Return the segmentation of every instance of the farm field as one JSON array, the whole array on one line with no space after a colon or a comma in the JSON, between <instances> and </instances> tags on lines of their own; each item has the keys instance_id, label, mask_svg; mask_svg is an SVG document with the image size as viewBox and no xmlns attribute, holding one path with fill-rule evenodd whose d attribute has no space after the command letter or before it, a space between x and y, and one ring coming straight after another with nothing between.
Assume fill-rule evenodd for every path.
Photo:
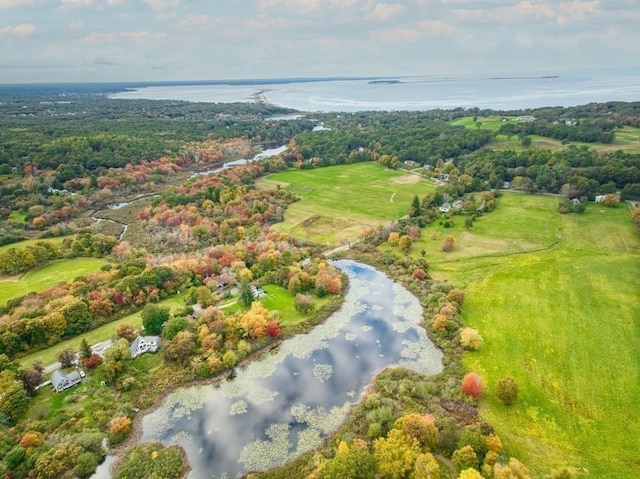
<instances>
[{"instance_id":1,"label":"farm field","mask_svg":"<svg viewBox=\"0 0 640 479\"><path fill-rule=\"evenodd\" d=\"M274 229L319 243L333 245L356 239L363 230L400 218L406 214L414 195L421 197L435 188L435 184L417 175L386 169L375 162L362 163L309 170L283 172L270 175L258 183L259 187L272 188L277 185L288 188L299 196L301 200L289 206L285 214L285 221L274 225Z\"/></svg>"},{"instance_id":2,"label":"farm field","mask_svg":"<svg viewBox=\"0 0 640 479\"><path fill-rule=\"evenodd\" d=\"M73 258L55 261L46 265L28 272L23 275L10 277L0 280L0 304L4 304L11 299L24 295L31 292L37 292L44 291L52 287L61 282L71 282L76 278L92 272L98 271L107 261L95 258Z\"/></svg>"},{"instance_id":3,"label":"farm field","mask_svg":"<svg viewBox=\"0 0 640 479\"><path fill-rule=\"evenodd\" d=\"M572 465L589 471L589 477L619 479L640 476L640 463L636 454L640 447L640 383L637 379L640 368L640 301L637 293L640 288L640 240L630 220L628 207L607 208L591 203L584 214L560 215L556 213L557 198L550 196L530 196L513 193L501 197L497 210L478 219L469 231L463 228L464 217L454 217L455 226L448 229L439 226L427 227L410 253L417 256L424 248L432 275L465 289L466 299L463 315L466 324L479 330L485 341L480 351L466 354L467 369L479 372L485 383L485 394L479 403L482 416L493 424L507 446L507 452L519 458L540 476L555 467ZM493 391L496 380L506 376L512 376L520 386L520 397L516 404L508 408L495 401ZM447 233L455 237L454 249L447 254L440 251L442 240Z\"/></svg>"},{"instance_id":4,"label":"farm field","mask_svg":"<svg viewBox=\"0 0 640 479\"><path fill-rule=\"evenodd\" d=\"M106 340L114 338L119 324L126 322L133 324L135 328L140 328L142 324L141 311L138 312L125 316L117 320L75 337L57 344L44 350L36 352L24 357L19 360L21 367L30 367L34 361L40 360L45 366L56 362L59 352L67 348L77 351L83 339L86 339L90 346ZM157 305L167 307L173 312L180 308L184 307L184 299L180 296L163 299L157 303Z\"/></svg>"}]
</instances>

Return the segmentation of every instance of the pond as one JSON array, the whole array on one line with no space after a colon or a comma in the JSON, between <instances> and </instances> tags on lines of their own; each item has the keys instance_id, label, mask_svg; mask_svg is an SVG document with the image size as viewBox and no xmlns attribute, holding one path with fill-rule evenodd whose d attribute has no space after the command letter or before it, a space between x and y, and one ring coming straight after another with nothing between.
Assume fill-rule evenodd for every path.
<instances>
[{"instance_id":1,"label":"pond","mask_svg":"<svg viewBox=\"0 0 640 479\"><path fill-rule=\"evenodd\" d=\"M317 447L344 422L350 409L378 373L390 366L401 366L423 374L436 374L442 371L442 353L432 344L419 324L422 318L422 309L418 300L402 286L372 267L348 260L332 262L349 276L349 286L343 306L326 321L307 334L296 336L283 342L276 351L238 371L234 379L224 381L217 387L205 385L179 389L169 395L161 407L143 418L143 441L158 440L166 444L178 444L185 448L192 466L189 479L231 478L256 470L264 470L284 463Z\"/></svg>"}]
</instances>

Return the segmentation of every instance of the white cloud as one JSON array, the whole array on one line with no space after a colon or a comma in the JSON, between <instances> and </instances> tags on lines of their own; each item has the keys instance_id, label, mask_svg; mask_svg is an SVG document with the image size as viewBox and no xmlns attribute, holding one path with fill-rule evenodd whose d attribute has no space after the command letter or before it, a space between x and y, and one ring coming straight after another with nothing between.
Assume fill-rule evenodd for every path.
<instances>
[{"instance_id":1,"label":"white cloud","mask_svg":"<svg viewBox=\"0 0 640 479\"><path fill-rule=\"evenodd\" d=\"M37 2L37 0L0 0L0 9L6 9L14 7L21 7L35 5Z\"/></svg>"},{"instance_id":2,"label":"white cloud","mask_svg":"<svg viewBox=\"0 0 640 479\"><path fill-rule=\"evenodd\" d=\"M454 26L447 23L441 20L427 20L429 19L418 22L418 24L428 36L451 36L457 34L460 30Z\"/></svg>"},{"instance_id":3,"label":"white cloud","mask_svg":"<svg viewBox=\"0 0 640 479\"><path fill-rule=\"evenodd\" d=\"M61 0L61 5L64 7L78 7L89 6L93 4L95 0Z\"/></svg>"},{"instance_id":4,"label":"white cloud","mask_svg":"<svg viewBox=\"0 0 640 479\"><path fill-rule=\"evenodd\" d=\"M69 23L69 29L74 30L80 30L84 28L84 23L81 21L77 21L79 22L75 22Z\"/></svg>"},{"instance_id":5,"label":"white cloud","mask_svg":"<svg viewBox=\"0 0 640 479\"><path fill-rule=\"evenodd\" d=\"M177 27L181 29L189 29L208 25L211 21L211 16L207 14L200 15L194 14L190 14L185 17L177 23Z\"/></svg>"},{"instance_id":6,"label":"white cloud","mask_svg":"<svg viewBox=\"0 0 640 479\"><path fill-rule=\"evenodd\" d=\"M144 3L150 6L154 11L158 12L162 12L173 9L180 5L181 0L144 0Z\"/></svg>"},{"instance_id":7,"label":"white cloud","mask_svg":"<svg viewBox=\"0 0 640 479\"><path fill-rule=\"evenodd\" d=\"M548 2L533 2L529 0L522 0L515 4L506 6L499 6L494 8L452 9L453 13L461 20L473 23L482 22L510 25L534 20L553 21L562 24L577 20L582 20L600 14L599 0L590 0L586 1L576 0L556 3Z\"/></svg>"},{"instance_id":8,"label":"white cloud","mask_svg":"<svg viewBox=\"0 0 640 479\"><path fill-rule=\"evenodd\" d=\"M380 22L385 22L392 18L402 14L406 8L402 5L398 4L390 4L380 3L375 6L371 14L372 18Z\"/></svg>"},{"instance_id":9,"label":"white cloud","mask_svg":"<svg viewBox=\"0 0 640 479\"><path fill-rule=\"evenodd\" d=\"M6 26L0 28L0 38L9 37L15 37L22 38L27 37L31 35L36 32L36 27L32 24L22 24L15 26Z\"/></svg>"},{"instance_id":10,"label":"white cloud","mask_svg":"<svg viewBox=\"0 0 640 479\"><path fill-rule=\"evenodd\" d=\"M146 44L166 39L167 35L163 33L154 34L146 31L139 32L106 32L108 33L93 32L78 40L85 43L116 43L124 41L133 43Z\"/></svg>"}]
</instances>

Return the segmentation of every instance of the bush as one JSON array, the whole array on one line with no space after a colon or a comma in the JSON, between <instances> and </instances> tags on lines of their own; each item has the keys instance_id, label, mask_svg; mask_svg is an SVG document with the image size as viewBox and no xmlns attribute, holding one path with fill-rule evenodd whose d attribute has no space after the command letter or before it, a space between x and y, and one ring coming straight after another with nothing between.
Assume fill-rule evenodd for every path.
<instances>
[{"instance_id":1,"label":"bush","mask_svg":"<svg viewBox=\"0 0 640 479\"><path fill-rule=\"evenodd\" d=\"M475 373L471 372L466 375L465 376L462 381L461 388L462 392L476 399L480 397L484 391L484 387L481 378Z\"/></svg>"},{"instance_id":2,"label":"bush","mask_svg":"<svg viewBox=\"0 0 640 479\"><path fill-rule=\"evenodd\" d=\"M298 293L295 297L294 304L297 311L303 314L307 314L312 311L315 307L315 303L309 295L305 295Z\"/></svg>"},{"instance_id":3,"label":"bush","mask_svg":"<svg viewBox=\"0 0 640 479\"><path fill-rule=\"evenodd\" d=\"M503 404L507 406L511 405L516 402L518 395L518 386L516 381L509 377L505 377L497 381L495 392L497 397Z\"/></svg>"},{"instance_id":4,"label":"bush","mask_svg":"<svg viewBox=\"0 0 640 479\"><path fill-rule=\"evenodd\" d=\"M454 239L451 235L447 235L443 241L443 242L441 247L442 251L446 252L450 251L453 247L454 243Z\"/></svg>"},{"instance_id":5,"label":"bush","mask_svg":"<svg viewBox=\"0 0 640 479\"><path fill-rule=\"evenodd\" d=\"M477 330L472 328L466 327L461 330L460 335L460 341L462 345L465 349L472 350L477 350L483 345L483 340L481 336Z\"/></svg>"},{"instance_id":6,"label":"bush","mask_svg":"<svg viewBox=\"0 0 640 479\"><path fill-rule=\"evenodd\" d=\"M113 476L116 479L148 478L155 477L162 477L167 479L180 478L184 473L183 458L183 454L179 447L175 446L165 448L161 443L144 443L130 449L127 453L124 460Z\"/></svg>"},{"instance_id":7,"label":"bush","mask_svg":"<svg viewBox=\"0 0 640 479\"><path fill-rule=\"evenodd\" d=\"M456 450L455 450L451 458L454 465L458 471L469 468L478 468L478 459L474 449L468 445Z\"/></svg>"},{"instance_id":8,"label":"bush","mask_svg":"<svg viewBox=\"0 0 640 479\"><path fill-rule=\"evenodd\" d=\"M103 363L103 359L99 354L95 353L93 353L90 357L83 359L82 362L83 366L88 369L94 369L101 365Z\"/></svg>"}]
</instances>

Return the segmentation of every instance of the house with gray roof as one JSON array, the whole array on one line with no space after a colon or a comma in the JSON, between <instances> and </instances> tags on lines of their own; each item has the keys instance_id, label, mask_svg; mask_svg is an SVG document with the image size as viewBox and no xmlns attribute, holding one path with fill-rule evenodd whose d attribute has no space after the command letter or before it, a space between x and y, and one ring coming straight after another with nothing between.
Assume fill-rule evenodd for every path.
<instances>
[{"instance_id":1,"label":"house with gray roof","mask_svg":"<svg viewBox=\"0 0 640 479\"><path fill-rule=\"evenodd\" d=\"M129 348L132 358L135 358L142 354L149 352L155 353L159 349L160 345L160 337L156 336L137 336Z\"/></svg>"},{"instance_id":2,"label":"house with gray roof","mask_svg":"<svg viewBox=\"0 0 640 479\"><path fill-rule=\"evenodd\" d=\"M70 388L80 383L82 379L79 371L77 370L67 374L62 370L56 370L52 375L51 379L51 383L56 391L58 393Z\"/></svg>"}]
</instances>

